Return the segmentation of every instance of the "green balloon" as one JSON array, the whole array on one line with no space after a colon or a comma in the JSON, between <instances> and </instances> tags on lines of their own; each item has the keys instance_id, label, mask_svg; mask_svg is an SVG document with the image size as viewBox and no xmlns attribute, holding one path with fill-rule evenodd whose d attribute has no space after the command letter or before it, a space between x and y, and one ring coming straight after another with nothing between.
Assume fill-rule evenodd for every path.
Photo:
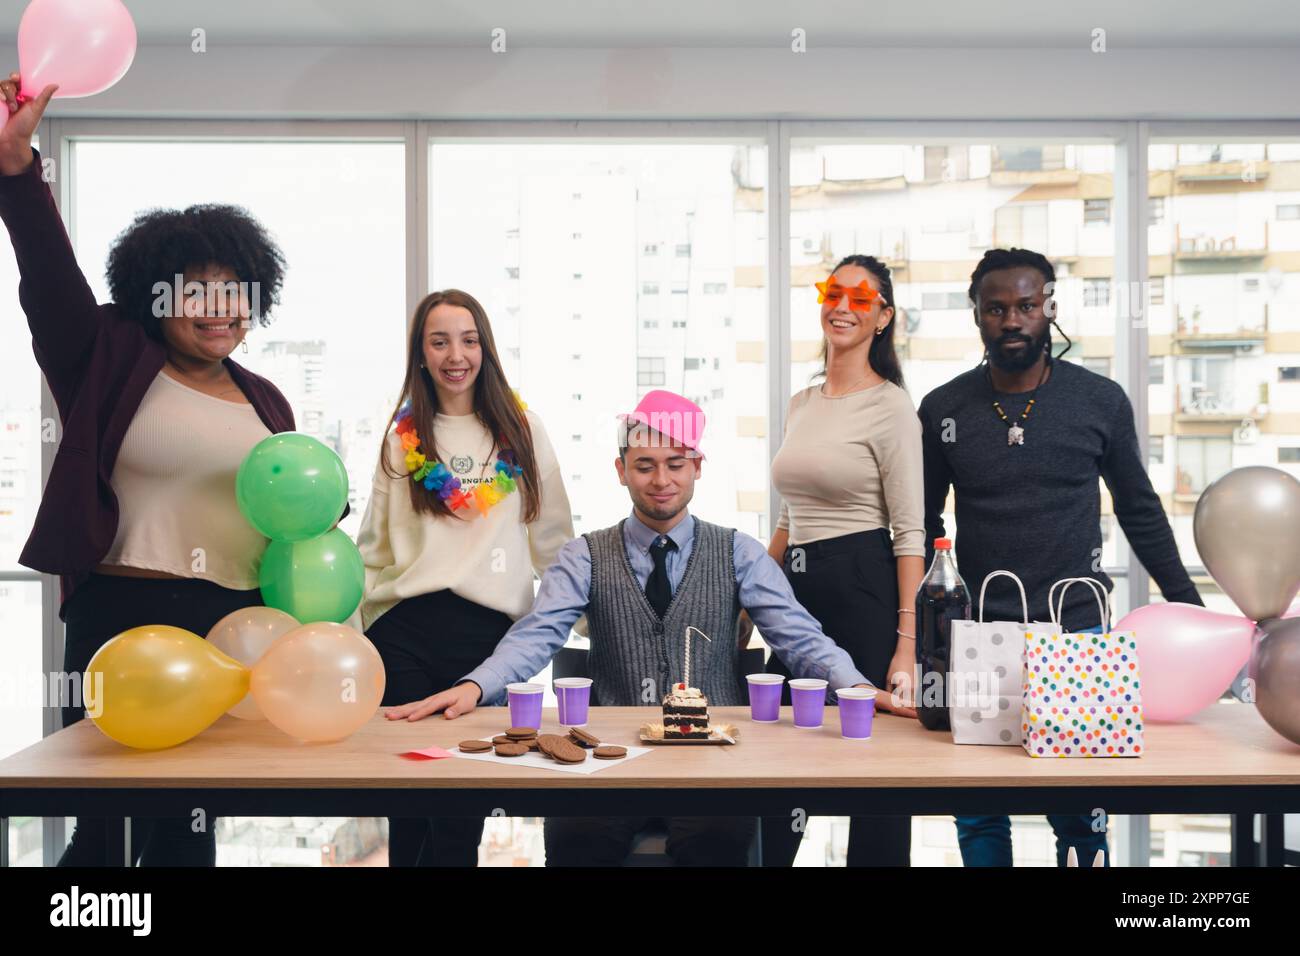
<instances>
[{"instance_id":1,"label":"green balloon","mask_svg":"<svg viewBox=\"0 0 1300 956\"><path fill-rule=\"evenodd\" d=\"M286 612L303 624L322 621L342 623L357 609L362 596L365 577L364 563L357 546L347 534L336 528L313 539L295 542L271 541L263 554L259 574L259 583L265 605Z\"/></svg>"},{"instance_id":2,"label":"green balloon","mask_svg":"<svg viewBox=\"0 0 1300 956\"><path fill-rule=\"evenodd\" d=\"M272 435L258 443L249 453L238 470L236 481L236 499L242 514L259 533L275 541L302 541L321 536L338 522L347 503L348 477L342 461L334 451L313 437L299 432L287 432Z\"/></svg>"}]
</instances>

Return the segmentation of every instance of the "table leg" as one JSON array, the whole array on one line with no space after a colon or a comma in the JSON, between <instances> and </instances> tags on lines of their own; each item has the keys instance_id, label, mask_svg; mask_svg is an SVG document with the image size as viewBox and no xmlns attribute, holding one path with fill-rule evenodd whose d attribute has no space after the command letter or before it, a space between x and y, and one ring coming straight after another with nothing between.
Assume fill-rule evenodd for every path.
<instances>
[{"instance_id":1,"label":"table leg","mask_svg":"<svg viewBox=\"0 0 1300 956\"><path fill-rule=\"evenodd\" d=\"M1265 814L1262 819L1261 828L1260 859L1260 865L1268 867L1279 867L1284 866L1284 814Z\"/></svg>"},{"instance_id":2,"label":"table leg","mask_svg":"<svg viewBox=\"0 0 1300 956\"><path fill-rule=\"evenodd\" d=\"M108 818L106 825L107 830L106 841L106 859L108 866L133 866L133 861L131 857L131 818Z\"/></svg>"},{"instance_id":3,"label":"table leg","mask_svg":"<svg viewBox=\"0 0 1300 956\"><path fill-rule=\"evenodd\" d=\"M1258 866L1257 850L1254 837L1254 814L1246 813L1235 813L1231 818L1230 853L1230 865L1237 867Z\"/></svg>"},{"instance_id":4,"label":"table leg","mask_svg":"<svg viewBox=\"0 0 1300 956\"><path fill-rule=\"evenodd\" d=\"M9 817L0 817L0 868L5 868L9 867Z\"/></svg>"}]
</instances>

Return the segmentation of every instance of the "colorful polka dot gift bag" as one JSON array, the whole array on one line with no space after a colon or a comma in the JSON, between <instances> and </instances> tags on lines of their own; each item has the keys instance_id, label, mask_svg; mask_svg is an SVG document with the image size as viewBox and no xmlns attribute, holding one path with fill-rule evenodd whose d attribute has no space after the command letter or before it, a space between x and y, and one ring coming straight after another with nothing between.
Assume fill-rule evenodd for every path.
<instances>
[{"instance_id":1,"label":"colorful polka dot gift bag","mask_svg":"<svg viewBox=\"0 0 1300 956\"><path fill-rule=\"evenodd\" d=\"M1109 596L1100 582L1090 578L1071 578L1056 582L1049 592L1049 609L1052 613L1052 626L1032 625L1026 634L1021 735L1022 744L1030 757L1141 757L1144 747L1139 665L1134 632L1110 632ZM1102 614L1103 633L1070 633L1060 624L1065 591L1075 581L1092 586ZM1052 608L1052 595L1060 586L1061 594L1057 606Z\"/></svg>"},{"instance_id":2,"label":"colorful polka dot gift bag","mask_svg":"<svg viewBox=\"0 0 1300 956\"><path fill-rule=\"evenodd\" d=\"M1007 570L996 570L986 576L980 589L977 620L958 620L951 622L949 674L949 715L954 744L1021 745L1023 665L1027 631L1040 625L1030 625L1025 590L1018 576ZM991 580L1000 576L1010 577L1019 589L1023 613L1021 622L984 622L984 596Z\"/></svg>"}]
</instances>

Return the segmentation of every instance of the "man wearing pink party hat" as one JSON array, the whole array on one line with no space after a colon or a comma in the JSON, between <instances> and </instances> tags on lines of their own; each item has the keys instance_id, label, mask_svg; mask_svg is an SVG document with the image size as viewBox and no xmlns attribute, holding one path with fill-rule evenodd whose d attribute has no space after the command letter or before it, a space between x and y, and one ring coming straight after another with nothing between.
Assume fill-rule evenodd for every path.
<instances>
[{"instance_id":1,"label":"man wearing pink party hat","mask_svg":"<svg viewBox=\"0 0 1300 956\"><path fill-rule=\"evenodd\" d=\"M742 705L747 699L737 640L737 618L745 609L769 643L799 676L826 679L831 687L872 686L854 666L850 656L823 633L817 621L797 602L780 568L755 538L690 516L688 508L704 459L700 446L706 416L697 405L671 391L649 391L631 414L620 416L619 454L613 465L632 502L632 514L615 526L585 534L566 544L544 576L532 610L513 625L487 660L453 688L386 712L390 719L416 720L441 711L449 720L503 696L507 685L537 675L564 644L574 623L586 613L591 637L592 704L615 706L656 705L667 690L684 681L687 628L697 629L711 639L691 641L690 681L716 706ZM626 857L636 835L652 818L565 818L547 818L545 829L547 865L619 865ZM668 853L678 865L745 865L755 829L755 818L668 816ZM876 706L886 710L891 702L881 695Z\"/></svg>"}]
</instances>

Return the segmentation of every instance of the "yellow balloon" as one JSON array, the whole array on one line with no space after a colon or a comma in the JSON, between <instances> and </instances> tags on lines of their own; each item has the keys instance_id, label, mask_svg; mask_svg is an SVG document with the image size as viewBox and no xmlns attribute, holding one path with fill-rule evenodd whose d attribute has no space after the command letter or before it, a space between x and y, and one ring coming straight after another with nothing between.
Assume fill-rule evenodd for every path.
<instances>
[{"instance_id":1,"label":"yellow balloon","mask_svg":"<svg viewBox=\"0 0 1300 956\"><path fill-rule=\"evenodd\" d=\"M190 631L166 625L147 625L126 630L103 645L90 661L84 681L86 710L99 729L112 739L130 747L151 750L175 746L199 734L244 697L249 688L250 670Z\"/></svg>"}]
</instances>

